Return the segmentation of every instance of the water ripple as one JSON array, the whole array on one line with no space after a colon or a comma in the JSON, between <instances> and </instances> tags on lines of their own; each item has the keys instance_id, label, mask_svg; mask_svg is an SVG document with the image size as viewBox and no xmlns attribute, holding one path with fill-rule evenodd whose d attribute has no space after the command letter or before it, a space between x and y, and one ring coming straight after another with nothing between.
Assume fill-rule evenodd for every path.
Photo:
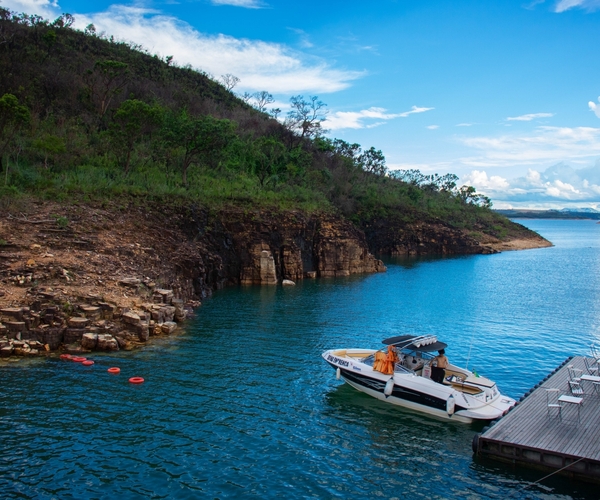
<instances>
[{"instance_id":1,"label":"water ripple","mask_svg":"<svg viewBox=\"0 0 600 500\"><path fill-rule=\"evenodd\" d=\"M223 290L204 304L186 334L160 340L142 351L93 356L97 364L87 369L78 364L52 359L0 364L0 491L8 498L62 499L165 498L347 498L351 496L429 499L596 498L595 489L556 478L545 481L544 488L532 485L541 475L474 459L469 446L474 433L482 427L443 422L415 413L392 408L336 381L332 370L321 361L320 353L327 348L377 346L380 339L400 332L433 333L450 342L450 360L473 367L497 380L503 391L517 398L569 355L584 352L590 341L600 335L600 264L598 225L575 224L589 239L565 236L564 225L556 225L559 244L554 249L462 258L395 260L384 275L300 282L295 288L248 288ZM130 376L143 376L147 382L138 386L127 383ZM106 368L117 365L123 370L117 377L107 373ZM553 226L544 220L540 224L550 232Z\"/></svg>"}]
</instances>

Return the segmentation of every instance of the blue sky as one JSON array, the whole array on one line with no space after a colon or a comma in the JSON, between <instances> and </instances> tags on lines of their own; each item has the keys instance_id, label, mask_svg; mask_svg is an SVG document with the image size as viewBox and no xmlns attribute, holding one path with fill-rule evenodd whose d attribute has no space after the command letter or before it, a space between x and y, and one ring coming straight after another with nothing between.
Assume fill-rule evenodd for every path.
<instances>
[{"instance_id":1,"label":"blue sky","mask_svg":"<svg viewBox=\"0 0 600 500\"><path fill-rule=\"evenodd\" d=\"M173 57L177 65L189 64L218 78L229 73L241 79L234 92L270 91L284 112L291 96L301 94L306 97L316 95L327 104L327 135L383 150L390 168L417 168L426 173L456 173L461 180L491 197L496 208L525 207L537 208L594 207L600 210L600 67L597 54L600 43L600 0L525 0L521 1L441 0L309 1L259 0L158 0L150 1L0 0L0 5L18 12L36 13L52 19L64 12L74 14L79 29L92 22L99 32L143 45L150 52Z\"/></svg>"}]
</instances>

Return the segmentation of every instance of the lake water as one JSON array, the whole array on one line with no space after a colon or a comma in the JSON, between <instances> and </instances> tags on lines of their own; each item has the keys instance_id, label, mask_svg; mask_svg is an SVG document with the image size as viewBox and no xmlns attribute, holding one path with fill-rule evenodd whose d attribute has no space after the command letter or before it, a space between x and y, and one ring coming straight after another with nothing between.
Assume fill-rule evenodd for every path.
<instances>
[{"instance_id":1,"label":"lake water","mask_svg":"<svg viewBox=\"0 0 600 500\"><path fill-rule=\"evenodd\" d=\"M598 498L597 488L555 476L535 484L546 474L473 458L470 441L481 426L442 421L382 403L336 380L334 371L319 357L326 348L379 347L381 339L401 333L432 333L450 345L446 352L452 362L472 368L497 381L502 392L517 399L568 356L586 354L592 341L600 339L600 225L592 221L531 220L523 222L556 244L551 248L481 256L388 260L388 273L350 278L307 280L294 287L244 287L219 291L201 307L185 333L155 342L141 351L92 356L96 363L92 368L54 359L0 363L0 496L11 498L61 499L168 498L400 498L503 499ZM143 376L147 382L138 386L127 383L130 376ZM120 376L106 373L109 366L120 366Z\"/></svg>"}]
</instances>

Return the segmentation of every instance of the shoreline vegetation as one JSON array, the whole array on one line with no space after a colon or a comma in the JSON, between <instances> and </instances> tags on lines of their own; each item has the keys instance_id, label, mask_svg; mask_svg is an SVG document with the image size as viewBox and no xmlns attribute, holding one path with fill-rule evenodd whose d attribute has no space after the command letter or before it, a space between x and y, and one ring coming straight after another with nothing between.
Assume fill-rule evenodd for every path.
<instances>
[{"instance_id":1,"label":"shoreline vegetation","mask_svg":"<svg viewBox=\"0 0 600 500\"><path fill-rule=\"evenodd\" d=\"M103 349L128 348L146 342L151 335L170 334L192 309L216 289L235 284L266 284L385 271L385 266L373 255L475 254L552 245L536 233L491 210L491 201L470 186L458 186L455 174L424 174L417 170L388 170L382 151L328 137L322 128L327 106L315 96L292 96L286 118L278 109L267 108L274 100L267 91L238 95L233 91L239 79L232 75L213 76L190 67L178 67L171 56L162 59L133 44L117 41L88 25L84 31L75 30L69 13L53 21L0 9L0 60L3 70L0 74L0 350L4 356L52 351L58 348L80 353L103 341Z\"/></svg>"}]
</instances>

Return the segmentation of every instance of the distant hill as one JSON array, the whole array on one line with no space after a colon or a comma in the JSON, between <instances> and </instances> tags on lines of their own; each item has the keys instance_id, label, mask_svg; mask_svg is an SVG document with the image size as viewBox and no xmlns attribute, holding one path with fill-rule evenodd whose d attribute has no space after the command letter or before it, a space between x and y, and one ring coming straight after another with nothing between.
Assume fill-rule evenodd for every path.
<instances>
[{"instance_id":1,"label":"distant hill","mask_svg":"<svg viewBox=\"0 0 600 500\"><path fill-rule=\"evenodd\" d=\"M590 208L577 208L579 209L543 210L515 209L501 210L495 210L496 213L503 215L509 218L549 219L585 219L600 220L600 212Z\"/></svg>"}]
</instances>

